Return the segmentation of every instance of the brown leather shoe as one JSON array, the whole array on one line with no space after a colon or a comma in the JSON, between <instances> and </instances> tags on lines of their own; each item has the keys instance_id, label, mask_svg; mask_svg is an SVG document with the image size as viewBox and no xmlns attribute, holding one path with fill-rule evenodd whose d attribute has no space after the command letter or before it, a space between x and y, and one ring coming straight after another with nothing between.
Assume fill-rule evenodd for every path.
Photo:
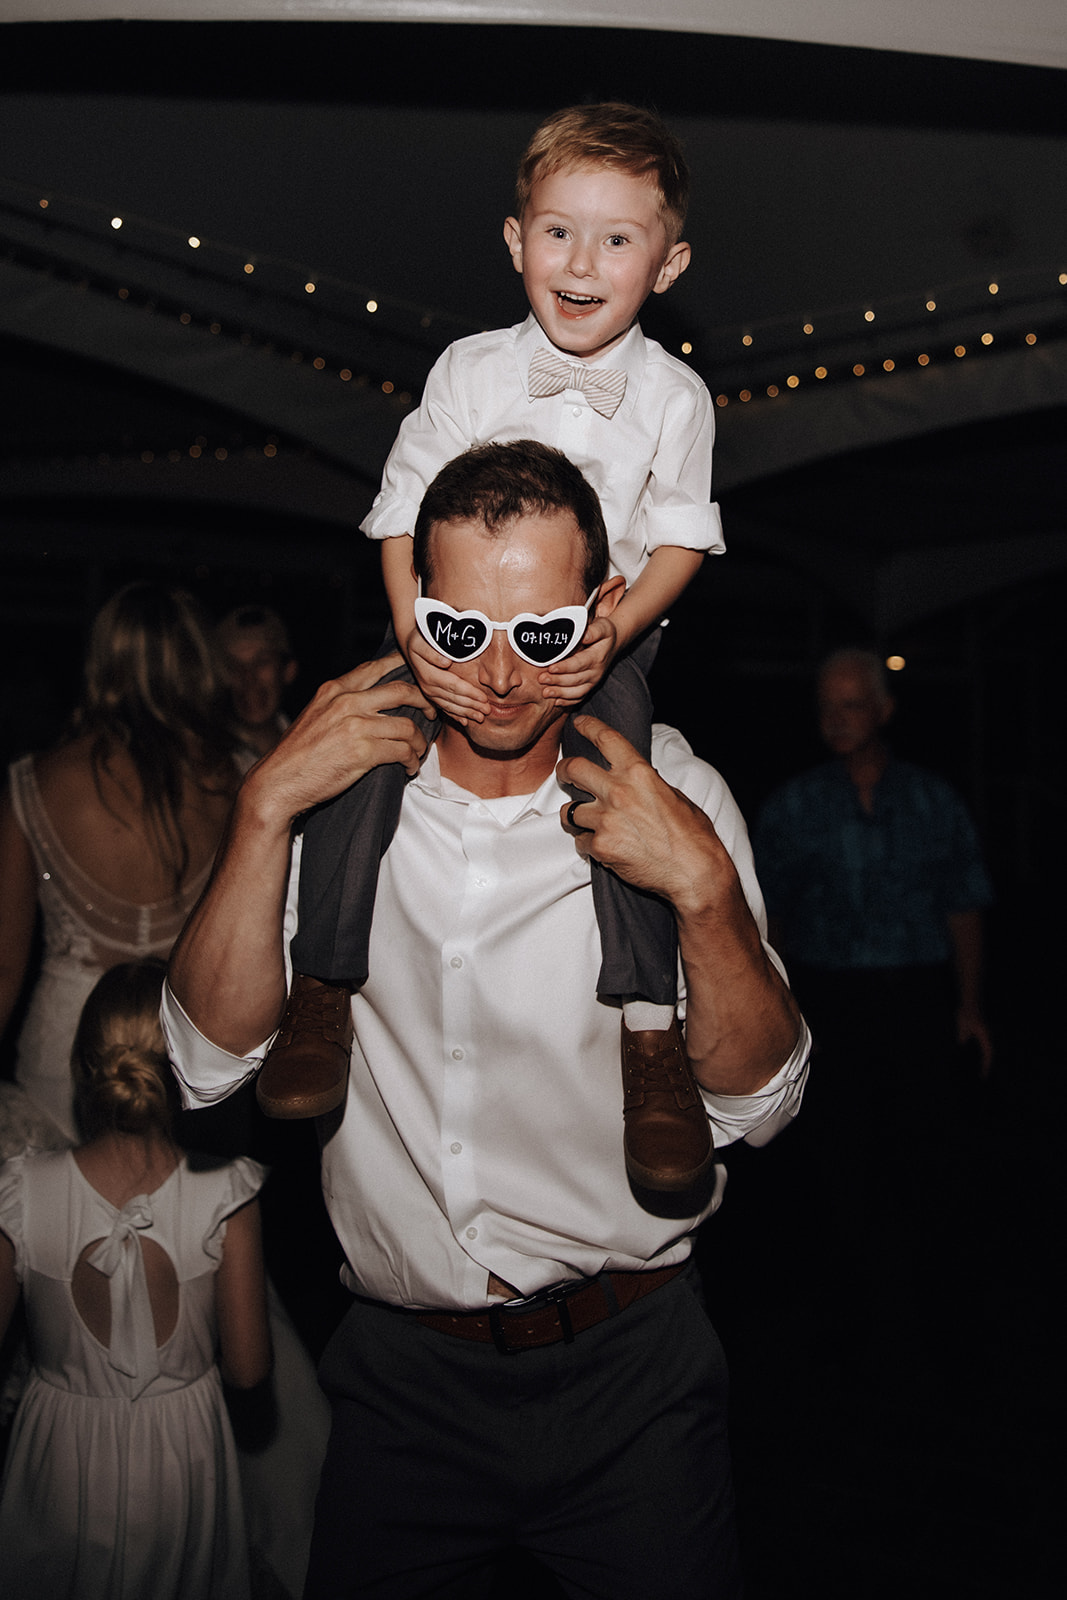
<instances>
[{"instance_id":1,"label":"brown leather shoe","mask_svg":"<svg viewBox=\"0 0 1067 1600\"><path fill-rule=\"evenodd\" d=\"M257 1100L264 1113L271 1118L292 1120L312 1118L333 1111L345 1097L353 1032L350 992L346 987L328 984L295 972L282 1025L257 1080Z\"/></svg>"},{"instance_id":2,"label":"brown leather shoe","mask_svg":"<svg viewBox=\"0 0 1067 1600\"><path fill-rule=\"evenodd\" d=\"M622 1023L622 1056L624 1095L624 1148L627 1171L635 1184L656 1191L682 1191L695 1186L706 1174L713 1159L713 1147L707 1113L691 1072L677 1016L666 1031L632 1031Z\"/></svg>"}]
</instances>

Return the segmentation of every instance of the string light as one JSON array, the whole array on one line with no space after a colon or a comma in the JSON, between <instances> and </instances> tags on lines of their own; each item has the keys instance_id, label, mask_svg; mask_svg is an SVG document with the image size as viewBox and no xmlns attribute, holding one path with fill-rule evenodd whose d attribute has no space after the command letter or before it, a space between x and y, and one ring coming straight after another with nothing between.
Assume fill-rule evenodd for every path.
<instances>
[{"instance_id":1,"label":"string light","mask_svg":"<svg viewBox=\"0 0 1067 1600\"><path fill-rule=\"evenodd\" d=\"M904 670L906 664L904 656L894 654L887 657L884 664L889 671L898 672Z\"/></svg>"},{"instance_id":2,"label":"string light","mask_svg":"<svg viewBox=\"0 0 1067 1600\"><path fill-rule=\"evenodd\" d=\"M767 381L773 375L766 372L769 358L766 331L772 329L770 349L781 342L783 363L797 356L788 352L789 323L787 318L778 318L761 326L760 342L765 352L760 363L764 370L758 374L758 388L751 377L745 387L737 390L737 398L743 402L751 401L755 394L761 392L769 399L778 399L784 389L793 390L802 386L801 376L795 372L777 381ZM405 391L399 392L393 379L365 373L355 375L351 366L342 366L336 360L332 368L327 355L307 359L309 367L320 374L330 372L346 384L355 380L358 386L376 385L384 396L395 398L397 405L410 405L412 396ZM864 322L869 325L885 316L889 327L894 328L894 342L908 339L909 325L906 296L899 296L875 307L869 304L863 311ZM115 215L109 219L112 230L140 231L146 229L157 236L169 236L174 246L180 240L196 251L203 246L203 239L197 235L183 236L163 225L136 218ZM398 299L387 302L394 312L406 311L418 320L418 326L425 331L437 324L456 323L468 330L459 317L406 305ZM232 270L246 277L253 275L261 262L253 261L247 254L225 245L212 245L212 257L232 258ZM968 354L968 346L962 342L951 347L947 344L940 352L927 349L907 358L923 369L949 357L949 348L959 360ZM172 313L184 327L198 326L216 336L222 336L222 322L209 319L203 312L195 313L173 307ZM839 329L837 335L830 334L831 345L847 344L848 336L841 319L849 312L846 306L818 312L819 321L825 340L827 321L832 327L836 319ZM275 354L275 342L230 323L229 337L246 347L254 345L265 353ZM128 287L87 279L76 280L68 267L69 282L78 290L106 289L125 303L130 303L131 292ZM874 361L886 375L897 371L899 358L881 357L872 351L869 357L852 365L851 374L864 378ZM835 367L837 380L841 380L849 369L839 358L846 353L842 350L832 365L824 361L811 369L817 381L826 382ZM42 211L55 210L56 197L44 197L29 191L24 194L24 203ZM1010 327L1000 327L996 336L991 330L976 336L985 350L1003 341L1012 333ZM980 287L972 281L969 287L966 283L949 286L943 293L963 291L971 296L971 313L976 309L975 297ZM330 279L331 298L338 291L341 296L359 294L354 286ZM1031 348L1038 342L1038 333L1032 330L1024 334L1015 322L1015 337ZM368 315L375 315L383 308L378 298L361 298L362 307ZM750 328L740 333L741 345L747 351L752 351L758 340ZM316 276L302 277L304 294L311 296L322 285ZM815 334L816 321L810 317L799 325L805 338L810 338ZM982 285L989 295L998 296L1003 286L996 279ZM928 313L937 311L940 301L933 295L922 301ZM683 355L691 357L694 347L692 339L685 339L678 347ZM715 397L715 404L722 409L730 403L730 394L721 391ZM1025 303L1016 292L1009 300L1016 316ZM302 351L288 351L290 362L299 365L306 361ZM157 313L161 309L156 301L145 298L139 301L146 309ZM298 273L300 269L295 264L276 261L273 265ZM1060 287L1067 286L1067 270L1056 275ZM94 209L84 202L72 200L68 204L87 210ZM218 277L220 269L215 265L205 282ZM954 314L959 320L967 313L958 305ZM151 452L144 452L142 458L147 466L150 457L155 459ZM137 250L137 245L132 238L127 248ZM215 460L225 459L225 454L215 452ZM4 187L20 188L3 179ZM713 352L706 360L712 362L716 359ZM284 347L277 354L286 354ZM712 330L713 343L716 330ZM58 225L63 226L62 216Z\"/></svg>"}]
</instances>

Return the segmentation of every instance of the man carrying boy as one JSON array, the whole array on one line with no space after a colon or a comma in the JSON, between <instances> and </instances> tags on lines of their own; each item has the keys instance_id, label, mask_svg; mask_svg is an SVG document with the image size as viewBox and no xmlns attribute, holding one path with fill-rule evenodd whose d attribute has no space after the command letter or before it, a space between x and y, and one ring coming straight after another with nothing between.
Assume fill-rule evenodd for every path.
<instances>
[{"instance_id":1,"label":"man carrying boy","mask_svg":"<svg viewBox=\"0 0 1067 1600\"><path fill-rule=\"evenodd\" d=\"M650 751L651 704L646 682L664 614L697 571L706 552L723 550L718 508L709 502L714 408L697 374L644 337L636 320L647 295L665 293L689 264L690 248L681 238L688 198L688 176L680 146L656 116L631 105L609 104L569 108L545 120L519 163L516 216L507 218L503 232L532 309L524 325L457 341L429 375L421 404L402 426L364 532L380 541L396 639L426 697L461 726L484 721L487 698L454 667L439 630L430 640L418 627L410 538L420 500L437 470L471 444L533 437L562 450L586 475L600 496L608 529L611 571L626 578L627 590L612 616L591 619L580 650L539 673L542 697L573 711L579 703L623 733L647 759ZM259 1084L260 1103L272 1116L314 1115L340 1102L347 1068L347 992L363 982L377 864L396 824L404 776L386 768L307 820L300 935L293 949L298 978L277 1047ZM607 1003L622 1008L626 1167L644 1188L678 1191L704 1176L712 1154L675 1015L677 941L667 907L594 867L594 892L604 954L596 990ZM676 1089L673 1107L649 1118L647 1090ZM569 728L563 751L600 758Z\"/></svg>"},{"instance_id":2,"label":"man carrying boy","mask_svg":"<svg viewBox=\"0 0 1067 1600\"><path fill-rule=\"evenodd\" d=\"M379 662L323 686L277 747L245 779L212 883L175 948L165 1015L169 1050L187 1102L212 1103L257 1071L286 999L283 923L293 817L381 762L409 771L396 833L382 862L367 982L351 1001L355 1037L345 1113L324 1139L323 1186L356 1299L325 1355L320 1376L332 1402L333 1425L317 1510L307 1600L485 1595L494 1556L515 1542L539 1554L572 1592L611 1600L735 1600L739 1592L731 1506L724 1363L689 1264L692 1232L721 1199L721 1166L700 1195L651 1210L637 1202L616 1154L617 1027L593 991L600 951L588 870L591 857L669 904L679 932L690 1055L715 1143L764 1142L798 1109L808 1036L760 931L764 918L743 822L722 780L670 729L657 730L654 770L618 735L591 717L581 726L610 764L558 759L563 707L542 695L538 670L514 648L524 620L586 608L609 619L620 603L622 580L609 577L597 496L565 456L529 441L467 451L434 479L415 524L415 561L427 598L462 615L478 611L496 623L484 651L456 671L486 699L480 723L447 722L433 747L395 709L411 687L378 680ZM575 805L563 786L578 785L592 797Z\"/></svg>"}]
</instances>

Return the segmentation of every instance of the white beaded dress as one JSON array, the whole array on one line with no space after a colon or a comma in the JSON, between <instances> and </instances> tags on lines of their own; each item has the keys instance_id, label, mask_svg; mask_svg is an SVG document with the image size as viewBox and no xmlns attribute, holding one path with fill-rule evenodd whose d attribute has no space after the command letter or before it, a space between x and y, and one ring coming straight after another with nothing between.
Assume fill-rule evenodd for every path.
<instances>
[{"instance_id":1,"label":"white beaded dress","mask_svg":"<svg viewBox=\"0 0 1067 1600\"><path fill-rule=\"evenodd\" d=\"M38 878L38 897L43 919L44 951L42 967L17 1044L15 1078L37 1111L49 1118L69 1144L77 1141L69 1060L71 1045L83 1005L100 976L115 964L168 954L208 879L210 863L179 893L156 904L138 905L121 899L94 882L65 851L42 803L31 755L14 762L9 770L11 799L16 820L31 849Z\"/></svg>"}]
</instances>

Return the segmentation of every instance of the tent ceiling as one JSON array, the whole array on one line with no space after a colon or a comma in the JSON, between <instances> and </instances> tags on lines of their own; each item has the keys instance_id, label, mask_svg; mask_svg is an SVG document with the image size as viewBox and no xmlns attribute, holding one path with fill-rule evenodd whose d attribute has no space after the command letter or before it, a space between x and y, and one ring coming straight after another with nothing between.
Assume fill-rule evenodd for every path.
<instances>
[{"instance_id":1,"label":"tent ceiling","mask_svg":"<svg viewBox=\"0 0 1067 1600\"><path fill-rule=\"evenodd\" d=\"M725 0L657 0L655 23L662 30L730 35L1005 61L1056 67L1067 66L1067 22L1060 0L1018 0L1009 8L1000 0L914 0ZM125 18L157 21L288 20L491 23L646 28L650 19L647 0L139 0L6 0L3 21L35 21Z\"/></svg>"}]
</instances>

